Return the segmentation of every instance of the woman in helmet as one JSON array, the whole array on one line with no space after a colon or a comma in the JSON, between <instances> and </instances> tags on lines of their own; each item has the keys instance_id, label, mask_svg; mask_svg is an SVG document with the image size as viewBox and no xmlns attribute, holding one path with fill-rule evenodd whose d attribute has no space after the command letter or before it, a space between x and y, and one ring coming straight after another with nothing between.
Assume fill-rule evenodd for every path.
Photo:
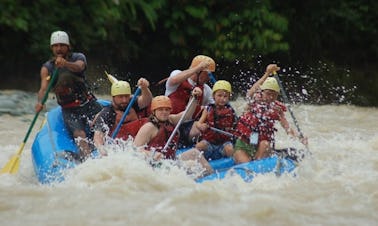
<instances>
[{"instance_id":1,"label":"woman in helmet","mask_svg":"<svg viewBox=\"0 0 378 226\"><path fill-rule=\"evenodd\" d=\"M207 160L214 160L225 157L229 157L233 155L234 150L233 148L232 137L223 134L214 130L214 128L230 133L233 133L237 120L237 115L229 102L232 91L231 85L228 81L220 80L213 85L213 97L216 103L212 104L209 104L203 111L200 119L195 124L197 128L201 131L201 141L196 144L197 149L204 152L204 155Z\"/></svg>"},{"instance_id":2,"label":"woman in helmet","mask_svg":"<svg viewBox=\"0 0 378 226\"><path fill-rule=\"evenodd\" d=\"M47 90L50 81L50 77L56 69L58 73L58 77L55 84L53 84L54 90L58 103L62 108L63 117L65 125L79 146L81 159L85 159L90 154L91 148L88 139L93 134L89 132L89 123L103 107L97 102L95 97L88 88L84 73L87 67L86 57L83 53L71 52L71 48L68 35L63 31L56 31L51 34L50 41L51 50L53 54L53 58L42 65L40 72L41 84L38 93L38 99L35 108L35 112L40 112L43 108L41 101Z\"/></svg>"},{"instance_id":3,"label":"woman in helmet","mask_svg":"<svg viewBox=\"0 0 378 226\"><path fill-rule=\"evenodd\" d=\"M268 76L281 69L275 64L268 65L265 73L262 78L255 83L247 93L247 94L251 99L245 112L240 117L236 127L235 134L238 138L235 144L235 149L234 158L236 163L242 163L250 161L254 159L259 159L267 157L271 154L274 144L274 134L276 130L274 127L276 121L278 120L287 133L293 136L298 136L298 133L291 128L285 116L286 107L283 103L277 100L280 90L277 80L274 78ZM307 139L302 141L303 142L307 143Z\"/></svg>"},{"instance_id":4,"label":"woman in helmet","mask_svg":"<svg viewBox=\"0 0 378 226\"><path fill-rule=\"evenodd\" d=\"M153 98L151 105L151 111L152 113L149 121L141 127L134 140L134 145L139 148L139 150L143 151L155 160L164 159L176 159L176 152L180 134L176 133L170 144L169 144L165 150L164 148L175 127L180 120L184 111L177 114L171 114L172 108L172 103L169 97L163 96L158 96ZM181 154L178 158L180 160L198 160L200 163L206 170L205 174L212 173L212 169L208 162L204 158L198 150L192 149ZM188 110L185 116L186 119L190 118L194 112L197 104L192 104ZM202 91L198 88L193 89L193 96L201 95Z\"/></svg>"},{"instance_id":5,"label":"woman in helmet","mask_svg":"<svg viewBox=\"0 0 378 226\"><path fill-rule=\"evenodd\" d=\"M112 83L111 90L112 101L110 106L104 107L94 120L94 128L95 132L94 137L94 143L98 150L103 154L106 154L102 147L107 133L110 137L119 123L129 103L133 96L131 92L130 84L125 81L119 81L109 74L109 79ZM135 101L124 121L116 137L127 140L129 136L134 137L139 129L147 120L143 119L144 115L141 116L139 113L144 111L150 104L153 97L149 88L149 81L141 77L136 84L141 88L141 95L137 97L137 101Z\"/></svg>"}]
</instances>

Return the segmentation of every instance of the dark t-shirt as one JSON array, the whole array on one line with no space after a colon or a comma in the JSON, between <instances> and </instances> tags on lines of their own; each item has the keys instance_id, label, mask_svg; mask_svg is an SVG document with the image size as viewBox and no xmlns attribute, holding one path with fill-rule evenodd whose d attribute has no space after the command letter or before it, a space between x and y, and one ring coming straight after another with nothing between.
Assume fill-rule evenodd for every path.
<instances>
[{"instance_id":1,"label":"dark t-shirt","mask_svg":"<svg viewBox=\"0 0 378 226\"><path fill-rule=\"evenodd\" d=\"M115 123L116 117L116 113L112 105L104 107L102 110L101 110L94 123L94 130L96 131L100 131L105 133L109 131L110 129L114 129ZM137 102L134 102L134 103L132 107L137 113L144 110L145 109L140 109Z\"/></svg>"},{"instance_id":2,"label":"dark t-shirt","mask_svg":"<svg viewBox=\"0 0 378 226\"><path fill-rule=\"evenodd\" d=\"M85 55L82 53L73 52L68 56L66 60L69 62L75 62L78 60L80 60L84 62L85 63L85 67L83 71L79 72L71 72L76 75L77 75L85 80L85 75L84 73L87 67L87 63ZM50 75L52 75L55 67L54 62L53 60L49 60L42 65L48 69L49 76Z\"/></svg>"}]
</instances>

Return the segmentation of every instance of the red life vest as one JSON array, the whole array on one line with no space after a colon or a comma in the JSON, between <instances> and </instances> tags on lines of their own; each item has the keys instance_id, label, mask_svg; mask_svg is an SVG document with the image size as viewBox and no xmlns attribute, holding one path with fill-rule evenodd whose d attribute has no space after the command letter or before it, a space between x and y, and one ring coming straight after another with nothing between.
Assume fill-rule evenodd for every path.
<instances>
[{"instance_id":1,"label":"red life vest","mask_svg":"<svg viewBox=\"0 0 378 226\"><path fill-rule=\"evenodd\" d=\"M206 121L210 127L214 127L227 132L232 133L236 124L237 118L236 114L233 108L228 104L220 109L213 104L207 106L207 112L208 112ZM214 131L209 128L202 133L202 138L206 140L212 144L219 145L232 140L232 137Z\"/></svg>"},{"instance_id":2,"label":"red life vest","mask_svg":"<svg viewBox=\"0 0 378 226\"><path fill-rule=\"evenodd\" d=\"M168 146L166 150L163 153L163 149L167 141L171 135L175 127L172 123L166 123L159 123L159 130L156 136L149 141L148 147L150 150L154 150L162 153L166 159L175 159L176 155L176 150L178 145L179 135L177 132ZM154 122L155 126L157 125Z\"/></svg>"},{"instance_id":3,"label":"red life vest","mask_svg":"<svg viewBox=\"0 0 378 226\"><path fill-rule=\"evenodd\" d=\"M169 97L171 100L172 106L172 110L171 114L176 114L181 112L185 110L186 106L189 101L191 95L191 91L196 87L198 87L202 90L202 94L204 91L204 87L203 85L199 85L195 86L191 85L188 80L186 80L180 84L174 92L169 95ZM198 97L199 102L197 107L193 116L197 116L201 110L201 106L203 97L203 93L202 95Z\"/></svg>"},{"instance_id":4,"label":"red life vest","mask_svg":"<svg viewBox=\"0 0 378 226\"><path fill-rule=\"evenodd\" d=\"M116 138L121 138L119 139L127 140L129 137L130 136L134 139L139 130L143 125L149 121L149 119L147 118L139 118L141 119L133 120L133 121L122 124L122 125L118 133L117 134ZM118 120L111 130L109 134L112 135L117 126L119 122L119 120Z\"/></svg>"},{"instance_id":5,"label":"red life vest","mask_svg":"<svg viewBox=\"0 0 378 226\"><path fill-rule=\"evenodd\" d=\"M277 130L273 127L276 121L280 120L281 113L286 111L286 108L284 104L278 101L270 103L259 103L255 102L250 105L250 110L242 115L240 117L235 130L235 135L241 138L245 143L250 143L249 138L252 132L259 132L259 141L266 140L270 142L274 140L274 132Z\"/></svg>"}]
</instances>

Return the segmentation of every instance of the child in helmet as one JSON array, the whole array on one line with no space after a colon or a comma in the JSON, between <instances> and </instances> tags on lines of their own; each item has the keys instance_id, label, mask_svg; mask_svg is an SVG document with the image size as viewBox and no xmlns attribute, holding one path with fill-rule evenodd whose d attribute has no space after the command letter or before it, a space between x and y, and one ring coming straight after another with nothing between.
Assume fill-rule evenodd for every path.
<instances>
[{"instance_id":1,"label":"child in helmet","mask_svg":"<svg viewBox=\"0 0 378 226\"><path fill-rule=\"evenodd\" d=\"M179 156L176 156L176 151L180 134L176 132L170 144L166 145L166 143L169 139L174 131L177 124L180 120L185 111L183 111L177 114L171 114L172 108L172 104L170 98L166 96L157 96L153 98L151 105L151 113L150 120L140 128L134 140L134 145L140 150L144 152L155 160L164 159L174 159L178 158L180 160L197 160L205 169L205 175L213 172L211 167L198 150L192 149L183 153ZM198 104L192 104L188 110L185 116L186 119L190 118L194 112ZM193 95L201 95L201 91L198 87L193 90ZM197 100L193 101L197 103Z\"/></svg>"},{"instance_id":2,"label":"child in helmet","mask_svg":"<svg viewBox=\"0 0 378 226\"><path fill-rule=\"evenodd\" d=\"M255 83L247 93L247 96L251 98L246 110L240 117L236 127L235 133L238 137L235 144L235 152L233 156L236 163L242 163L257 159L268 157L271 153L274 143L274 134L276 130L274 127L275 122L278 120L287 133L293 136L297 136L297 132L290 128L289 124L285 116L286 107L283 103L277 100L280 90L277 80L269 75L281 69L275 64L268 65L265 73L262 78ZM302 142L307 143L307 138Z\"/></svg>"},{"instance_id":3,"label":"child in helmet","mask_svg":"<svg viewBox=\"0 0 378 226\"><path fill-rule=\"evenodd\" d=\"M196 144L197 149L204 152L204 155L207 160L214 160L232 156L234 151L232 140L234 138L219 131L223 131L232 134L237 121L237 116L234 109L229 103L230 98L232 91L231 85L228 81L220 80L214 84L212 91L215 102L214 104L209 104L203 111L200 119L195 124L202 134L201 141Z\"/></svg>"}]
</instances>

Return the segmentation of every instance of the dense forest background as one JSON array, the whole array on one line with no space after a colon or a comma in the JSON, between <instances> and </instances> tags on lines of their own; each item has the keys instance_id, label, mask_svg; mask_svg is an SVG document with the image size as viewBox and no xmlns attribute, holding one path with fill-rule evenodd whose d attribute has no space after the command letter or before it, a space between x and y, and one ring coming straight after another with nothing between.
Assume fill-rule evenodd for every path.
<instances>
[{"instance_id":1,"label":"dense forest background","mask_svg":"<svg viewBox=\"0 0 378 226\"><path fill-rule=\"evenodd\" d=\"M236 94L241 93L262 75L267 64L274 62L281 66L281 78L293 101L301 101L313 104L354 104L364 106L378 106L378 78L377 74L378 44L378 1L360 0L317 0L297 1L293 0L279 1L259 0L255 1L201 0L62 0L1 0L0 5L0 66L2 70L0 89L19 89L37 92L39 88L39 71L42 63L51 57L49 42L51 31L64 30L69 34L73 51L85 52L88 62L88 76L94 88L99 92L108 92L109 82L105 81L104 70L132 83L142 76L150 80L154 93L160 92L164 85L157 83L168 76L173 69L187 69L194 55L203 54L213 57L217 63L216 78L232 81Z\"/></svg>"}]
</instances>

